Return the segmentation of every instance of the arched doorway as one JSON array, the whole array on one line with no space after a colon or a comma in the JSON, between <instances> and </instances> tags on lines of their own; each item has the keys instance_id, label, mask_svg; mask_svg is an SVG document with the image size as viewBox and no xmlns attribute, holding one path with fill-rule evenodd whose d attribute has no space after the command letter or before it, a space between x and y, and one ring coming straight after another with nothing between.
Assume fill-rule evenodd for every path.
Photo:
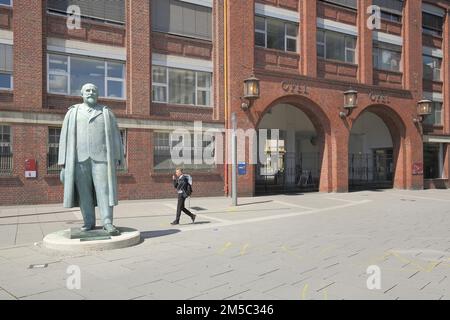
<instances>
[{"instance_id":1,"label":"arched doorway","mask_svg":"<svg viewBox=\"0 0 450 320\"><path fill-rule=\"evenodd\" d=\"M323 129L312 121L308 115L301 108L288 103L278 103L269 108L259 122L257 129L266 129L267 137L265 141L261 140L261 130L258 136L258 148L259 160L255 168L255 191L256 195L295 192L304 192L319 191L320 179L322 164L323 150L325 145Z\"/></svg>"},{"instance_id":2,"label":"arched doorway","mask_svg":"<svg viewBox=\"0 0 450 320\"><path fill-rule=\"evenodd\" d=\"M350 191L393 188L395 184L396 171L398 160L403 128L401 120L396 118L385 106L372 106L363 111L353 124L350 134L349 141L348 174Z\"/></svg>"}]
</instances>

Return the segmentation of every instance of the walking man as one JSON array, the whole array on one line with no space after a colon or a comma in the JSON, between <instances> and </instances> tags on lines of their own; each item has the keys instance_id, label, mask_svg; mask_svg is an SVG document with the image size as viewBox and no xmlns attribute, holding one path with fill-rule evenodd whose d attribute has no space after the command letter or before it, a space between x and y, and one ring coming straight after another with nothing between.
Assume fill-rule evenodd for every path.
<instances>
[{"instance_id":1,"label":"walking man","mask_svg":"<svg viewBox=\"0 0 450 320\"><path fill-rule=\"evenodd\" d=\"M190 195L188 191L189 183L188 176L184 175L182 169L176 168L176 175L172 176L173 180L174 186L176 188L178 196L177 210L176 215L176 219L170 224L174 225L178 225L180 220L181 213L182 211L186 214L192 219L192 223L195 223L196 215L191 213L188 209L185 208L185 202L186 198Z\"/></svg>"}]
</instances>

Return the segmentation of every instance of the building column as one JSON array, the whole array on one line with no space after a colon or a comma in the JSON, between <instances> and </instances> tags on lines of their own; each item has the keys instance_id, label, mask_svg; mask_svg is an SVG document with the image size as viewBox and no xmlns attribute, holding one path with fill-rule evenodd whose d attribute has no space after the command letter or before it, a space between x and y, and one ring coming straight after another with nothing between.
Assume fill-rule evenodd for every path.
<instances>
[{"instance_id":1,"label":"building column","mask_svg":"<svg viewBox=\"0 0 450 320\"><path fill-rule=\"evenodd\" d=\"M447 16L444 21L443 32L443 49L442 47L444 53L442 69L443 79L443 97L444 101L443 106L443 116L444 134L450 135L450 13L447 11Z\"/></svg>"},{"instance_id":2,"label":"building column","mask_svg":"<svg viewBox=\"0 0 450 320\"><path fill-rule=\"evenodd\" d=\"M46 16L46 1L36 0L31 0L27 1L14 1L13 6L14 58L13 84L14 90L14 102L15 108L22 109L41 109L45 106L47 91L46 78L47 70L46 47L46 25L47 21Z\"/></svg>"},{"instance_id":3,"label":"building column","mask_svg":"<svg viewBox=\"0 0 450 320\"><path fill-rule=\"evenodd\" d=\"M313 77L317 77L317 38L316 34L317 26L317 5L316 0L304 0L300 1L299 8L300 24L299 28L300 48L300 57L301 61L300 66L300 73L306 76Z\"/></svg>"},{"instance_id":4,"label":"building column","mask_svg":"<svg viewBox=\"0 0 450 320\"><path fill-rule=\"evenodd\" d=\"M371 85L373 84L373 60L372 56L373 44L373 30L368 28L367 23L369 16L367 13L367 8L372 5L372 0L358 0L357 21L357 25L359 37L358 38L358 78L359 82L364 84Z\"/></svg>"},{"instance_id":5,"label":"building column","mask_svg":"<svg viewBox=\"0 0 450 320\"><path fill-rule=\"evenodd\" d=\"M126 34L127 56L127 113L135 115L150 115L150 110L152 86L151 79L151 61L152 57L151 48L151 0L126 0Z\"/></svg>"},{"instance_id":6,"label":"building column","mask_svg":"<svg viewBox=\"0 0 450 320\"><path fill-rule=\"evenodd\" d=\"M224 93L228 95L228 102L226 108L227 126L231 129L231 114L235 111L237 120L237 128L246 130L254 127L254 121L251 110L247 111L243 111L240 107L242 103L241 98L243 94L244 87L243 83L246 78L250 77L255 66L254 51L254 32L255 0L239 1L229 0L225 2L227 9L228 25L227 40L227 59L228 63L227 74L228 91ZM254 192L254 173L253 166L248 165L247 175L238 176L238 194L241 196L251 196ZM231 164L228 164L227 178L229 195L231 193ZM231 135L226 135L226 145L229 146ZM249 151L246 147L246 160L248 164ZM257 70L255 71L256 78L258 76ZM261 91L261 95L268 94Z\"/></svg>"},{"instance_id":7,"label":"building column","mask_svg":"<svg viewBox=\"0 0 450 320\"><path fill-rule=\"evenodd\" d=\"M404 31L403 32L404 36L403 43L403 58L404 62L403 79L403 85L406 90L412 91L414 101L420 100L422 96L422 80L423 76L422 49L422 0L407 0L405 6L403 24Z\"/></svg>"}]
</instances>

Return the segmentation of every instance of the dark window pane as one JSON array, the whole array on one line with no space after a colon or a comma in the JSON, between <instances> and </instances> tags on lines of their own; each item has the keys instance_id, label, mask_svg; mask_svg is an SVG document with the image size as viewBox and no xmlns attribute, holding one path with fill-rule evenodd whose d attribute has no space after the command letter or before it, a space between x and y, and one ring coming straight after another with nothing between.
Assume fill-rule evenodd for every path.
<instances>
[{"instance_id":1,"label":"dark window pane","mask_svg":"<svg viewBox=\"0 0 450 320\"><path fill-rule=\"evenodd\" d=\"M12 87L12 78L10 74L6 74L0 73L0 88L9 89L13 88Z\"/></svg>"},{"instance_id":2,"label":"dark window pane","mask_svg":"<svg viewBox=\"0 0 450 320\"><path fill-rule=\"evenodd\" d=\"M440 178L440 170L439 165L440 159L440 145L436 144L426 143L424 146L424 179L435 179Z\"/></svg>"},{"instance_id":3,"label":"dark window pane","mask_svg":"<svg viewBox=\"0 0 450 320\"><path fill-rule=\"evenodd\" d=\"M203 38L208 39L212 39L212 10L211 8L180 1L172 0L151 0L152 10L152 28L158 31L179 34L187 36Z\"/></svg>"},{"instance_id":4,"label":"dark window pane","mask_svg":"<svg viewBox=\"0 0 450 320\"><path fill-rule=\"evenodd\" d=\"M329 59L337 60L341 61L345 61L345 36L334 32L327 32L326 35L326 58Z\"/></svg>"},{"instance_id":5,"label":"dark window pane","mask_svg":"<svg viewBox=\"0 0 450 320\"><path fill-rule=\"evenodd\" d=\"M255 19L255 29L258 30L265 31L265 18L258 16L256 16Z\"/></svg>"},{"instance_id":6,"label":"dark window pane","mask_svg":"<svg viewBox=\"0 0 450 320\"><path fill-rule=\"evenodd\" d=\"M191 71L175 69L169 69L169 103L180 104L195 104L195 72Z\"/></svg>"},{"instance_id":7,"label":"dark window pane","mask_svg":"<svg viewBox=\"0 0 450 320\"><path fill-rule=\"evenodd\" d=\"M71 94L77 96L81 94L81 88L84 84L89 83L95 84L98 88L98 92L99 96L105 96L104 79L105 81L105 65L104 61L98 60L93 60L81 58L73 58L72 56L71 61Z\"/></svg>"},{"instance_id":8,"label":"dark window pane","mask_svg":"<svg viewBox=\"0 0 450 320\"><path fill-rule=\"evenodd\" d=\"M286 39L286 49L287 51L296 52L297 50L297 41L293 39L288 39L290 38Z\"/></svg>"},{"instance_id":9,"label":"dark window pane","mask_svg":"<svg viewBox=\"0 0 450 320\"><path fill-rule=\"evenodd\" d=\"M88 0L47 0L47 7L50 11L54 11L66 14L67 8L71 5L75 5L80 6L81 16L86 17L109 21L116 22L123 24L125 21L125 0L94 0L96 1Z\"/></svg>"},{"instance_id":10,"label":"dark window pane","mask_svg":"<svg viewBox=\"0 0 450 320\"><path fill-rule=\"evenodd\" d=\"M123 86L123 82L120 81L108 80L107 84L108 86L108 97L115 98L123 98L124 96L123 92L124 90Z\"/></svg>"},{"instance_id":11,"label":"dark window pane","mask_svg":"<svg viewBox=\"0 0 450 320\"><path fill-rule=\"evenodd\" d=\"M285 36L285 26L284 22L276 19L267 19L267 48L269 48L281 50L285 50L284 40Z\"/></svg>"},{"instance_id":12,"label":"dark window pane","mask_svg":"<svg viewBox=\"0 0 450 320\"><path fill-rule=\"evenodd\" d=\"M265 47L265 34L259 32L255 32L255 44L256 46Z\"/></svg>"}]
</instances>

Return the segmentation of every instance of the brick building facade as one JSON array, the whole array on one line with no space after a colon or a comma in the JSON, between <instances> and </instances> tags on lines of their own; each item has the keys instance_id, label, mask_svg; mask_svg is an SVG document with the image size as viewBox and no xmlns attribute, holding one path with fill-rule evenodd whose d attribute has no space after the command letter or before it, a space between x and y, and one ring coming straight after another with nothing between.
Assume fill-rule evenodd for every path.
<instances>
[{"instance_id":1,"label":"brick building facade","mask_svg":"<svg viewBox=\"0 0 450 320\"><path fill-rule=\"evenodd\" d=\"M118 178L120 199L142 199L174 196L171 178L173 166L168 159L168 132L180 127L193 130L195 121L202 121L203 129L221 130L231 127L231 114L236 113L239 129L275 128L269 123L290 113L303 120L286 122L285 138L278 139L287 146L281 170L268 176L268 166L248 165L246 174L238 177L239 195L255 195L259 190L286 191L286 187L303 187L310 184L322 192L347 192L356 180L365 182L390 181L392 187L404 189L421 189L425 187L447 187L450 168L449 150L450 136L450 20L448 16L450 1L388 0L256 0L243 1L231 0L128 0L96 1L97 7L84 7L82 1L67 1L80 6L82 19L79 28L68 27L69 18L57 1L23 0L0 0L0 152L0 205L62 202L62 187L53 157L57 148L58 131L67 108L81 99L77 94L81 83L86 80L100 85L100 102L109 106L117 117L124 140L126 159ZM186 166L195 179L195 196L221 195L230 193L231 170L229 166L217 165ZM260 96L247 111L242 109L243 81L253 73L260 81ZM423 126L415 122L417 102L424 98L435 101L433 115ZM358 106L349 117L341 117L345 91L350 88L358 92ZM381 8L381 27L372 31L366 26L371 13L366 10L371 4ZM25 178L26 159L36 159L37 178ZM380 122L387 138L377 138L372 124ZM309 148L318 154L315 160L307 164L305 152ZM353 162L362 157L367 160L365 166ZM354 172L364 173L357 180ZM363 188L374 184L362 183Z\"/></svg>"}]
</instances>

